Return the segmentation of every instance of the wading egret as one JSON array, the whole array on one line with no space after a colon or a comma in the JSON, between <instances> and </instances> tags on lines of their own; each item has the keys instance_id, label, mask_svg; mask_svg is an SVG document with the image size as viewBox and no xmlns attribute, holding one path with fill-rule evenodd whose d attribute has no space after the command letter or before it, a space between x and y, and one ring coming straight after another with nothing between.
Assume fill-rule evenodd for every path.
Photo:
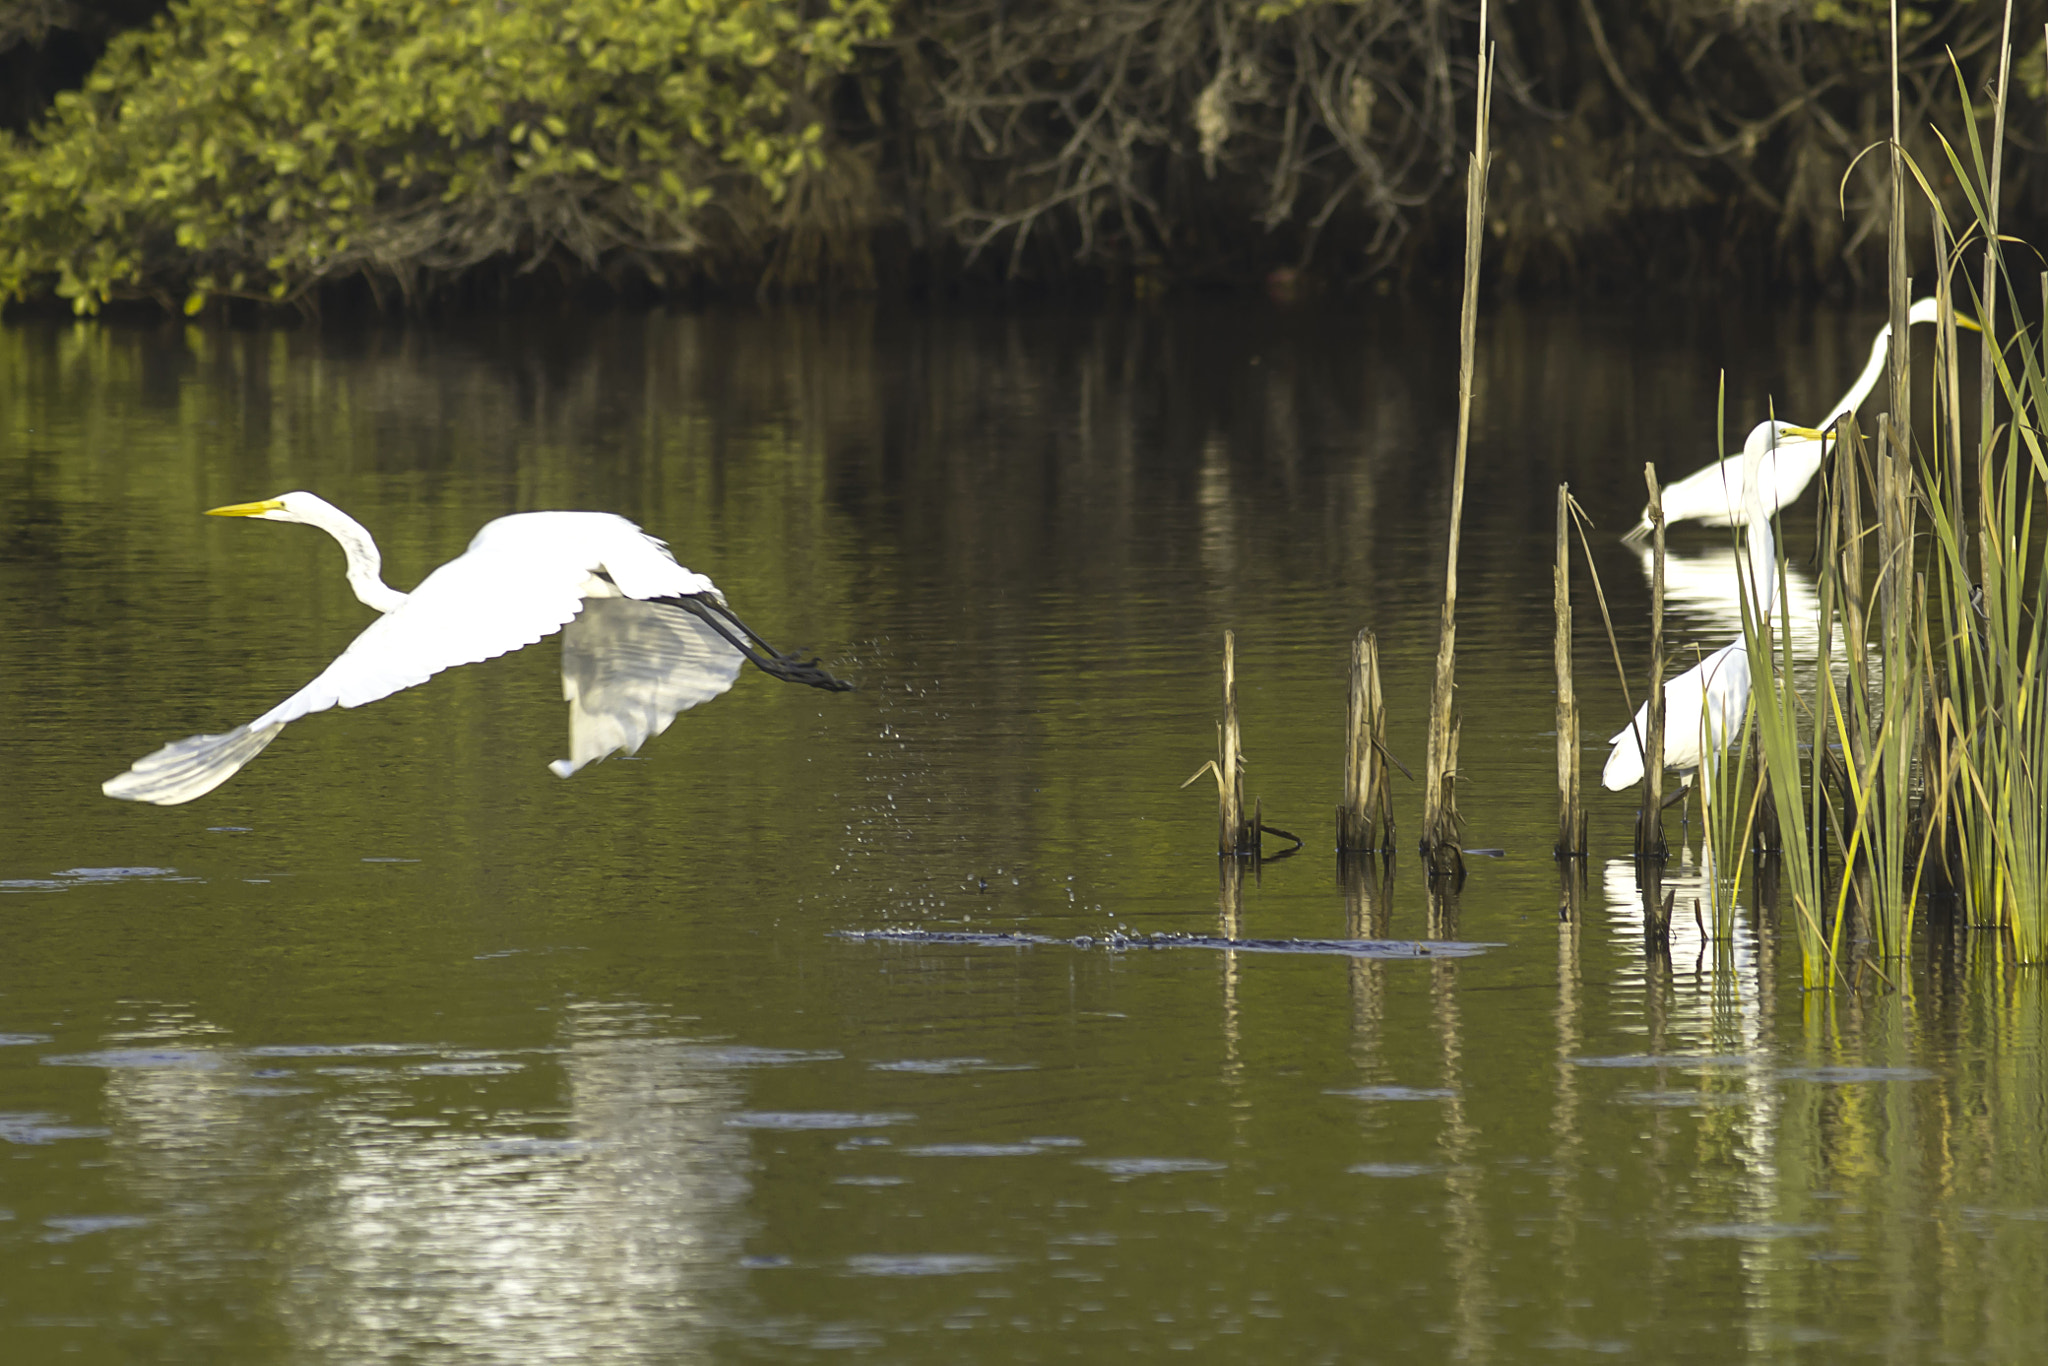
<instances>
[{"instance_id":1,"label":"wading egret","mask_svg":"<svg viewBox=\"0 0 2048 1366\"><path fill-rule=\"evenodd\" d=\"M1743 722L1752 681L1744 639L1739 637L1665 684L1664 762L1667 768L1695 771L1707 752L1719 750ZM1743 501L1746 510L1745 555L1739 563L1738 576L1747 575L1747 589L1761 618L1768 618L1776 602L1777 578L1771 514L1757 477L1772 448L1782 438L1817 438L1816 430L1767 421L1754 428L1745 441L1741 462ZM1648 734L1648 700L1630 723L1610 739L1611 750L1601 778L1605 789L1619 790L1641 781L1644 774L1643 744Z\"/></svg>"},{"instance_id":2,"label":"wading egret","mask_svg":"<svg viewBox=\"0 0 2048 1366\"><path fill-rule=\"evenodd\" d=\"M1711 526L1733 526L1743 521L1742 456L1739 452L1662 488L1660 498L1667 526L1680 521L1699 521ZM1787 440L1767 454L1758 479L1768 510L1775 513L1798 499L1823 463L1824 442L1817 438ZM1865 368L1825 417L1813 427L1830 438L1839 419L1859 407L1884 373L1891 331L1888 321L1875 336ZM1928 297L1912 304L1908 324L1931 323L1939 317L1937 300ZM1639 523L1623 537L1634 542L1653 533L1646 506ZM1957 326L1970 330L1981 330L1976 322L1958 314Z\"/></svg>"},{"instance_id":3,"label":"wading egret","mask_svg":"<svg viewBox=\"0 0 2048 1366\"><path fill-rule=\"evenodd\" d=\"M445 669L499 656L563 632L563 691L570 705L570 757L549 765L562 778L614 752L633 753L682 711L728 690L746 661L777 678L834 692L852 688L811 661L776 651L734 615L711 580L678 564L664 544L623 517L605 513L554 511L510 515L485 524L462 554L430 573L409 595L381 581L381 556L368 530L323 498L297 490L272 499L211 509L209 514L308 524L333 535L347 556L347 580L361 602L381 613L315 680L257 719L223 734L195 736L167 745L102 785L107 796L170 805L191 801L223 783L269 744L290 721L336 706L357 707L423 682Z\"/></svg>"}]
</instances>

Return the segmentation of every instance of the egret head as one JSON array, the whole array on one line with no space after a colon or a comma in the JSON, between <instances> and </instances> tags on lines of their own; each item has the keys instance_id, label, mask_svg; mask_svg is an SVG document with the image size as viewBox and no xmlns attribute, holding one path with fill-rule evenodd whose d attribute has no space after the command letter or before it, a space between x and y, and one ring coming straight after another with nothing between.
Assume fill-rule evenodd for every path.
<instances>
[{"instance_id":1,"label":"egret head","mask_svg":"<svg viewBox=\"0 0 2048 1366\"><path fill-rule=\"evenodd\" d=\"M292 491L267 500L229 505L208 509L205 515L244 517L324 526L330 523L338 509L316 495L302 491Z\"/></svg>"},{"instance_id":2,"label":"egret head","mask_svg":"<svg viewBox=\"0 0 2048 1366\"><path fill-rule=\"evenodd\" d=\"M267 500L210 508L205 515L247 517L309 525L327 532L339 543L347 559L348 580L358 599L379 612L393 611L407 596L383 583L381 576L381 554L367 529L325 499L305 491L291 491Z\"/></svg>"},{"instance_id":3,"label":"egret head","mask_svg":"<svg viewBox=\"0 0 2048 1366\"><path fill-rule=\"evenodd\" d=\"M1745 506L1758 491L1761 465L1765 455L1780 446L1800 441L1819 441L1826 435L1817 429L1775 420L1761 422L1753 428L1745 440L1743 452L1743 498Z\"/></svg>"}]
</instances>

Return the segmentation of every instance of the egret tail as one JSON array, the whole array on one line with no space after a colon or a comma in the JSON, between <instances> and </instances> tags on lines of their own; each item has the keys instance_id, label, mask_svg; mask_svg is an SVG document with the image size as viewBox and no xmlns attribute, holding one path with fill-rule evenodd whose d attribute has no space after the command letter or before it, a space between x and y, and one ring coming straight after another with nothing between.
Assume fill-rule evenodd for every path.
<instances>
[{"instance_id":1,"label":"egret tail","mask_svg":"<svg viewBox=\"0 0 2048 1366\"><path fill-rule=\"evenodd\" d=\"M135 762L129 770L101 784L105 796L169 806L187 803L213 790L245 766L282 732L285 722L259 727L249 723L223 734L194 736L171 743Z\"/></svg>"}]
</instances>

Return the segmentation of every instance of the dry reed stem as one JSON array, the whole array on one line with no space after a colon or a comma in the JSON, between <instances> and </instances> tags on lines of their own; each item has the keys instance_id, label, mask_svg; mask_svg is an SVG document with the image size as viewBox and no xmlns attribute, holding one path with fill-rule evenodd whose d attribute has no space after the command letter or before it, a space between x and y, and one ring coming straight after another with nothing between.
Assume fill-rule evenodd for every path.
<instances>
[{"instance_id":1,"label":"dry reed stem","mask_svg":"<svg viewBox=\"0 0 2048 1366\"><path fill-rule=\"evenodd\" d=\"M1642 801L1637 820L1635 850L1638 859L1661 860L1668 853L1662 832L1662 783L1665 749L1665 717L1663 627L1665 571L1665 524L1661 504L1661 492L1653 464L1643 466L1648 496L1648 515L1653 527L1653 572L1651 632L1651 659L1647 735L1642 737L1644 762Z\"/></svg>"},{"instance_id":2,"label":"dry reed stem","mask_svg":"<svg viewBox=\"0 0 2048 1366\"><path fill-rule=\"evenodd\" d=\"M1554 570L1554 605L1555 631L1553 651L1556 680L1556 751L1558 767L1559 801L1558 837L1554 852L1559 859L1582 858L1586 855L1586 823L1581 801L1581 775L1579 718L1574 689L1572 650L1572 611L1569 589L1569 485L1559 484L1556 511L1556 556Z\"/></svg>"},{"instance_id":3,"label":"dry reed stem","mask_svg":"<svg viewBox=\"0 0 2048 1366\"><path fill-rule=\"evenodd\" d=\"M1486 179L1490 154L1488 131L1493 65L1487 42L1488 0L1481 0L1475 109L1475 144L1468 171L1465 223L1466 237L1460 328L1459 410L1455 452L1445 586L1429 728L1422 850L1432 872L1463 874L1455 800L1458 730L1453 714L1456 626L1457 573L1476 348L1476 308L1485 220Z\"/></svg>"}]
</instances>

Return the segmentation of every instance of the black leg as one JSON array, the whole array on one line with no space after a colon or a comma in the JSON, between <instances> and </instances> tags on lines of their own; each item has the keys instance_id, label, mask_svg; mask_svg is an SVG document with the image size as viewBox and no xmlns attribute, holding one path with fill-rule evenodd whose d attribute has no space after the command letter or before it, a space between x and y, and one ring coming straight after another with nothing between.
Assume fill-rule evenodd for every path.
<instances>
[{"instance_id":1,"label":"black leg","mask_svg":"<svg viewBox=\"0 0 2048 1366\"><path fill-rule=\"evenodd\" d=\"M722 604L706 594L649 599L691 612L740 652L744 658L772 677L829 691L851 691L855 685L828 673L815 658L808 660L778 651Z\"/></svg>"}]
</instances>

